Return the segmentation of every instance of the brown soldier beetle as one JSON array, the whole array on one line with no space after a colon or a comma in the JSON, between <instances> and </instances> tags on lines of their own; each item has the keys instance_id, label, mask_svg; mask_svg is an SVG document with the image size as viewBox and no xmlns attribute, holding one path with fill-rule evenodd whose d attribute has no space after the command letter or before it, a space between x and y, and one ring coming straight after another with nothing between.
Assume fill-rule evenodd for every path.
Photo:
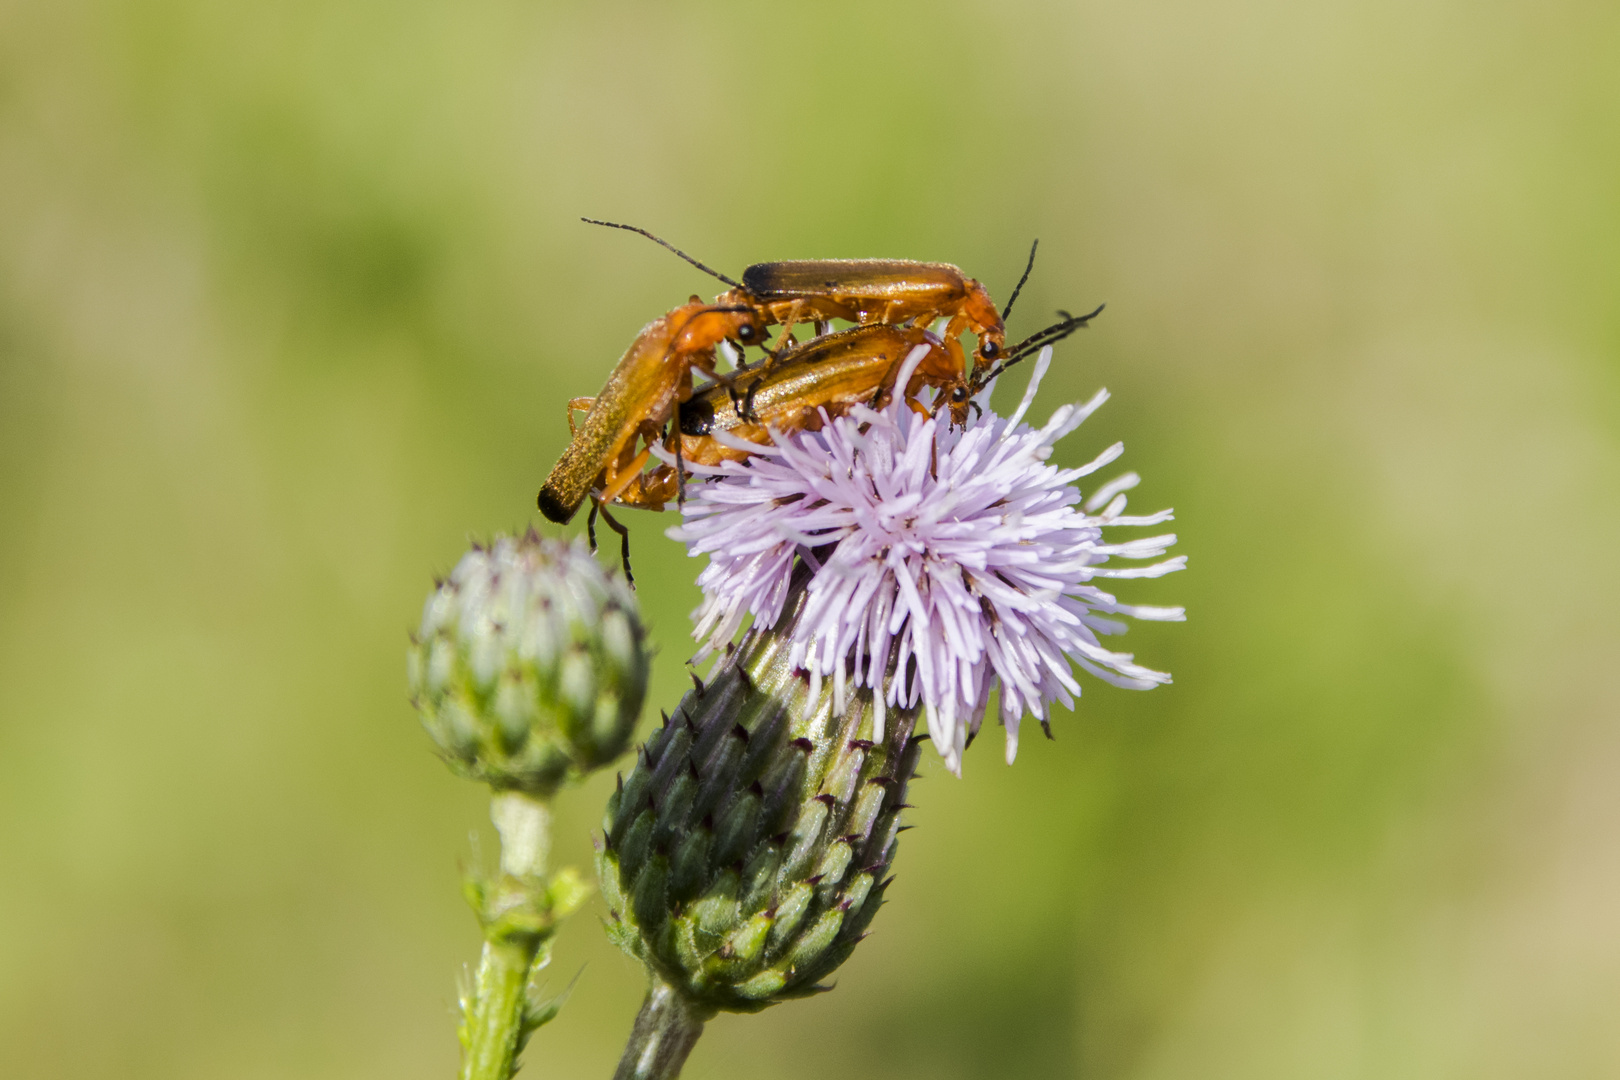
<instances>
[{"instance_id":1,"label":"brown soldier beetle","mask_svg":"<svg viewBox=\"0 0 1620 1080\"><path fill-rule=\"evenodd\" d=\"M1008 350L1000 365L978 369L971 379L960 378L946 343L924 328L873 324L826 335L784 352L770 371L761 366L739 374L736 380L746 387L755 412L746 418L738 405L737 388L716 382L699 388L678 409L676 428L664 445L674 451L677 462L662 464L619 494L620 505L659 511L682 494L684 462L714 466L725 460L746 460L750 451L735 445L738 440L769 445L772 433L819 429L825 417L837 417L858 403L880 408L891 400L901 369L919 346L928 350L917 360L904 392L909 406L922 413L933 413L944 407L964 423L974 398L999 374L1028 355L1085 327L1104 308L1076 317L1060 311L1064 318ZM917 398L925 385L940 392L931 408ZM731 446L714 437L717 431L731 435Z\"/></svg>"},{"instance_id":2,"label":"brown soldier beetle","mask_svg":"<svg viewBox=\"0 0 1620 1080\"><path fill-rule=\"evenodd\" d=\"M599 513L620 537L626 577L631 580L628 531L605 508L640 479L651 454L646 447L637 452L638 442L650 446L660 439L678 404L691 396L693 367L726 386L732 379L714 370L715 346L724 339L751 345L763 338L764 328L755 309L746 306L706 304L695 297L644 327L613 370L598 397L573 399L567 404L571 442L550 473L538 496L538 507L549 520L565 525L596 487L587 530L595 550L594 520ZM587 411L583 423L576 429L574 412Z\"/></svg>"},{"instance_id":3,"label":"brown soldier beetle","mask_svg":"<svg viewBox=\"0 0 1620 1080\"><path fill-rule=\"evenodd\" d=\"M783 403L809 395L801 407L816 411L812 399L842 409L836 399L841 385L864 386L861 376L848 384L847 365L820 378L803 370L854 346L854 366L879 375L879 384L862 392L882 392L881 379L910 349L893 358L872 356L876 335L815 350L834 318L931 337L934 345L920 370L922 383L939 388L956 424L965 423L973 394L959 335L966 328L978 334L980 371L1003 353L1005 320L1032 269L1036 247L1004 310L999 315L984 288L952 265L901 260L824 260L753 264L737 283L650 233L633 226L582 218L585 222L637 232L732 287L711 305L695 298L645 327L621 359L597 398L572 398L567 410L572 440L540 491L537 504L548 519L565 525L589 494L594 502L586 530L595 549L594 519L600 514L621 539L621 554L627 577L631 579L628 531L606 510L607 503L661 509L671 476L679 499L684 492L683 439L671 432L677 464L644 474L653 444L664 437L665 425L692 393L691 370L695 366L735 396L736 376L721 376L714 367L714 348L722 341L762 347L769 359L757 370L762 376L781 358L807 348L796 376L769 384L752 377L735 413L763 432L753 401L762 386L769 385ZM798 322L814 320L819 337L798 348L790 332ZM784 327L775 350L763 346L763 328L779 321ZM927 333L926 327L941 317L949 319L943 339ZM583 425L576 430L574 412L588 411ZM807 382L804 391L791 389L792 378Z\"/></svg>"},{"instance_id":4,"label":"brown soldier beetle","mask_svg":"<svg viewBox=\"0 0 1620 1080\"><path fill-rule=\"evenodd\" d=\"M582 218L584 222L634 232L653 241L732 288L716 298L716 305L745 306L755 310L763 325L782 324L782 332L773 348L767 348L767 368L775 363L775 356L794 342L791 331L799 322L815 322L818 336L826 334L832 319L841 319L861 325L906 323L923 329L942 317L949 320L941 337L964 381L967 365L958 337L969 329L979 338L974 366L994 364L1005 352L1005 321L1032 268L1038 241L1031 248L1028 263L1004 310L999 313L985 288L952 264L880 259L796 260L752 264L745 269L740 282L712 269L647 230L625 224ZM743 413L752 413L752 405L745 399Z\"/></svg>"}]
</instances>

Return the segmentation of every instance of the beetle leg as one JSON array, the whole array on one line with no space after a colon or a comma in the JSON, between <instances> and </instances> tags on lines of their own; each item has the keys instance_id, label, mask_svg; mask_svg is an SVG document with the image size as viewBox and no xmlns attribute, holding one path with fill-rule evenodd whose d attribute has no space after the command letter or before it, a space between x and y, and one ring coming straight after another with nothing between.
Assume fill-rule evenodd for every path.
<instances>
[{"instance_id":1,"label":"beetle leg","mask_svg":"<svg viewBox=\"0 0 1620 1080\"><path fill-rule=\"evenodd\" d=\"M652 496L659 502L660 508L669 501L669 478L672 471L670 466L662 464L650 474L653 482Z\"/></svg>"},{"instance_id":2,"label":"beetle leg","mask_svg":"<svg viewBox=\"0 0 1620 1080\"><path fill-rule=\"evenodd\" d=\"M729 398L732 405L744 419L748 418L747 403L750 397L732 387L728 389Z\"/></svg>"},{"instance_id":3,"label":"beetle leg","mask_svg":"<svg viewBox=\"0 0 1620 1080\"><path fill-rule=\"evenodd\" d=\"M621 538L621 559L627 582L633 588L635 583L631 568L629 535L626 527L616 520L603 504L598 504L603 519L613 531L619 534Z\"/></svg>"},{"instance_id":4,"label":"beetle leg","mask_svg":"<svg viewBox=\"0 0 1620 1080\"><path fill-rule=\"evenodd\" d=\"M617 505L654 511L662 511L668 501L666 475L670 467L662 464L658 469L650 473L642 473L634 483L619 494L615 501Z\"/></svg>"},{"instance_id":5,"label":"beetle leg","mask_svg":"<svg viewBox=\"0 0 1620 1080\"><path fill-rule=\"evenodd\" d=\"M766 359L760 363L761 377L751 380L746 393L739 393L734 385L728 385L727 389L733 407L742 419L749 422L758 421L753 409L754 397L760 385L764 380L763 373L770 370L777 359L779 354L761 345L761 349L766 353Z\"/></svg>"},{"instance_id":6,"label":"beetle leg","mask_svg":"<svg viewBox=\"0 0 1620 1080\"><path fill-rule=\"evenodd\" d=\"M685 478L685 471L683 455L683 441L678 429L675 433L674 443L675 470L677 489L677 505L683 509L686 495Z\"/></svg>"},{"instance_id":7,"label":"beetle leg","mask_svg":"<svg viewBox=\"0 0 1620 1080\"><path fill-rule=\"evenodd\" d=\"M597 549L597 543L595 531L595 523L601 505L592 499L592 506L587 521L587 533L590 551L594 554Z\"/></svg>"},{"instance_id":8,"label":"beetle leg","mask_svg":"<svg viewBox=\"0 0 1620 1080\"><path fill-rule=\"evenodd\" d=\"M683 453L684 440L679 428L678 420L672 418L663 441L666 449L672 449L675 462L674 469L676 480L678 505L684 507L685 493L685 471ZM662 479L661 474L669 469L668 465L661 464L652 474ZM641 487L644 493L648 490L647 475L643 473ZM728 386L728 390L735 399L736 391Z\"/></svg>"},{"instance_id":9,"label":"beetle leg","mask_svg":"<svg viewBox=\"0 0 1620 1080\"><path fill-rule=\"evenodd\" d=\"M591 397L577 397L570 400L567 405L567 416L571 439L576 435L576 429L574 415L575 411L587 412L594 404L596 399Z\"/></svg>"},{"instance_id":10,"label":"beetle leg","mask_svg":"<svg viewBox=\"0 0 1620 1080\"><path fill-rule=\"evenodd\" d=\"M782 321L782 331L777 341L771 357L774 362L774 353L778 353L794 341L791 332L793 327L799 320L805 304L802 299L793 301L791 307Z\"/></svg>"},{"instance_id":11,"label":"beetle leg","mask_svg":"<svg viewBox=\"0 0 1620 1080\"><path fill-rule=\"evenodd\" d=\"M714 355L698 355L692 357L689 362L690 366L698 370L714 382L727 388L728 392L735 396L736 371L730 372L722 372L716 369Z\"/></svg>"},{"instance_id":12,"label":"beetle leg","mask_svg":"<svg viewBox=\"0 0 1620 1080\"><path fill-rule=\"evenodd\" d=\"M739 415L743 419L751 423L757 422L758 418L753 406L755 395L764 379L757 379L751 383L745 395Z\"/></svg>"},{"instance_id":13,"label":"beetle leg","mask_svg":"<svg viewBox=\"0 0 1620 1080\"><path fill-rule=\"evenodd\" d=\"M605 503L607 495L611 493L611 502L616 505L649 510L656 512L664 510L667 503L674 500L676 493L672 479L675 469L669 464L661 463L649 471L642 471L650 457L650 443L648 449L616 466L604 479L604 490L596 497ZM666 430L665 447L681 437L672 423Z\"/></svg>"},{"instance_id":14,"label":"beetle leg","mask_svg":"<svg viewBox=\"0 0 1620 1080\"><path fill-rule=\"evenodd\" d=\"M597 498L598 503L604 505L618 498L631 484L636 482L650 457L650 450L644 449L628 461L616 468L610 469L601 493Z\"/></svg>"}]
</instances>

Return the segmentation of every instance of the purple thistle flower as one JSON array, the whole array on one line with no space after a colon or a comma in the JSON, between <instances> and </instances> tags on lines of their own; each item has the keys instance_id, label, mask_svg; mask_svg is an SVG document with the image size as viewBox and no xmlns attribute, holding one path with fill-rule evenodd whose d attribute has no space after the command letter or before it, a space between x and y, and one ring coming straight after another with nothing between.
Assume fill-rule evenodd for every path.
<instances>
[{"instance_id":1,"label":"purple thistle flower","mask_svg":"<svg viewBox=\"0 0 1620 1080\"><path fill-rule=\"evenodd\" d=\"M1113 685L1145 690L1171 679L1101 645L1099 636L1124 632L1118 614L1145 620L1182 620L1183 609L1122 604L1096 583L1106 579L1157 577L1185 567L1184 556L1136 566L1109 565L1112 560L1158 559L1176 541L1173 534L1105 543L1104 527L1149 526L1172 520L1171 511L1127 517L1125 492L1140 480L1129 472L1101 486L1085 502L1074 483L1118 459L1124 446L1115 443L1087 465L1065 470L1046 463L1054 446L1108 399L1104 389L1086 403L1062 405L1038 430L1022 423L1051 360L1050 346L1041 352L1022 402L1011 418L989 412L989 387L977 400L983 416L963 430L911 410L899 396L881 411L858 406L814 432L773 433L774 447L732 442L755 453L746 461L690 469L711 478L689 489L683 523L668 534L710 560L697 581L706 598L695 614L700 659L732 640L745 623L776 626L800 560L812 570L804 610L791 631L790 660L810 673L814 699L825 676L833 679L834 707L840 711L849 684L874 689L876 738L881 739L885 708L923 706L932 739L950 769L960 774L962 751L981 723L992 691L998 691L1008 762L1016 755L1020 719L1027 711L1046 726L1053 700L1070 709L1080 690L1070 662ZM905 386L924 349L908 357L896 385Z\"/></svg>"}]
</instances>

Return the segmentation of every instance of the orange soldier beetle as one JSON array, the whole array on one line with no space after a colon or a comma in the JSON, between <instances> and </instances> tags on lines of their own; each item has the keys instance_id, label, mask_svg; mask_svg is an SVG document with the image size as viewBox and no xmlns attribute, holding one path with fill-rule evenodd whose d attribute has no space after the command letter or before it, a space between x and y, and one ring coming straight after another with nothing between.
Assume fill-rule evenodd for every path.
<instances>
[{"instance_id":1,"label":"orange soldier beetle","mask_svg":"<svg viewBox=\"0 0 1620 1080\"><path fill-rule=\"evenodd\" d=\"M538 496L538 507L547 518L562 525L568 522L594 487L602 489L594 497L588 529L594 550L594 521L599 512L620 537L626 576L630 577L628 531L604 509L611 502L640 477L650 455L646 448L637 453L638 442L655 443L680 402L692 396L692 368L702 370L723 386L732 380L714 371L714 350L719 341L731 339L745 345L757 342L764 333L756 310L745 306L710 305L696 298L646 325L623 356L596 398L574 398L567 404L571 442L551 472ZM574 411L588 410L582 425L575 430Z\"/></svg>"},{"instance_id":2,"label":"orange soldier beetle","mask_svg":"<svg viewBox=\"0 0 1620 1080\"><path fill-rule=\"evenodd\" d=\"M942 338L964 380L967 366L958 339L964 330L972 330L980 340L975 361L993 365L1005 350L1005 321L1032 268L1038 242L1031 249L1028 263L1004 310L998 313L985 288L954 265L903 260L797 260L754 264L746 268L740 282L716 271L648 231L635 226L584 218L585 222L637 233L663 246L697 268L732 287L715 299L717 304L748 306L757 311L764 325L780 323L784 327L771 356L792 342L791 331L798 322L814 321L820 334L834 318L865 325L879 322L926 327L941 317L949 319Z\"/></svg>"},{"instance_id":3,"label":"orange soldier beetle","mask_svg":"<svg viewBox=\"0 0 1620 1080\"><path fill-rule=\"evenodd\" d=\"M908 381L904 394L915 409L927 410L916 398L925 386L954 388L965 394L967 385L958 377L945 343L925 328L874 324L825 335L785 352L773 369L757 368L741 376L754 406L747 414L719 384L702 387L678 409L677 420L684 459L711 466L725 459L742 460L749 452L715 441L712 433L722 430L740 440L768 445L771 431L817 430L823 410L833 418L859 403L879 408L892 398L902 365L919 345L925 349Z\"/></svg>"},{"instance_id":4,"label":"orange soldier beetle","mask_svg":"<svg viewBox=\"0 0 1620 1080\"><path fill-rule=\"evenodd\" d=\"M957 378L946 343L921 327L863 326L820 337L782 354L774 369L757 368L739 375L738 383L746 383L755 412L745 418L734 389L719 383L703 386L679 406L676 427L665 444L675 451L676 463L662 464L619 494L620 505L657 510L683 494L685 462L714 466L725 460L746 460L750 451L715 439L714 433L722 430L737 440L769 445L772 433L819 429L823 411L832 419L858 403L880 408L891 399L900 370L915 348L926 347L904 390L911 408L924 412L950 408L955 423L964 423L974 398L998 375L1030 354L1081 329L1102 310L1076 317L1060 311L1064 318L1008 350L1000 365L978 369L970 381ZM931 410L916 398L925 385L941 391Z\"/></svg>"}]
</instances>

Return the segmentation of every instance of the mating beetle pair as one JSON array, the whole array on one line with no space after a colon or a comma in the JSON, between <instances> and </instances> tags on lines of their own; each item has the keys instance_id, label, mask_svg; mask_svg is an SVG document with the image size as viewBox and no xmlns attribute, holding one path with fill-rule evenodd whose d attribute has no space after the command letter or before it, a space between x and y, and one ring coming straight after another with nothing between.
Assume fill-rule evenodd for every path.
<instances>
[{"instance_id":1,"label":"mating beetle pair","mask_svg":"<svg viewBox=\"0 0 1620 1080\"><path fill-rule=\"evenodd\" d=\"M641 478L639 486L624 489L617 500L624 505L658 510L681 495L682 461L713 466L725 460L744 460L750 452L735 445L740 441L769 445L772 433L819 429L824 417L837 417L858 403L880 409L892 399L901 370L918 349L922 350L903 394L913 409L927 411L917 398L923 387L954 381L949 343L922 327L902 327L874 324L828 334L780 354L769 371L762 366L738 375L735 389L718 382L702 388L679 406L677 428L669 440L678 464L662 464ZM1002 364L976 370L961 397L964 414L978 392L1011 363L1082 328L1095 313L1069 317L1009 350ZM731 436L726 443L714 437L718 431Z\"/></svg>"},{"instance_id":2,"label":"mating beetle pair","mask_svg":"<svg viewBox=\"0 0 1620 1080\"><path fill-rule=\"evenodd\" d=\"M707 305L697 297L644 327L613 371L598 397L572 399L567 410L573 439L539 493L539 507L549 520L566 524L590 494L592 531L599 512L620 537L628 577L628 531L606 510L609 502L655 510L682 494L685 459L707 464L747 455L712 438L717 427L747 441L769 443L769 430L790 431L818 425L822 414L837 415L856 403L880 404L891 396L900 366L916 347L927 348L903 392L915 409L923 385L936 389L936 408L949 407L953 424L966 423L972 399L997 373L1035 349L1069 335L1098 313L1065 318L1009 350L1005 345L1005 321L1033 265L1035 250L1005 309L998 313L984 287L949 264L888 260L831 260L764 263L747 267L740 282L720 274L641 228L591 221L644 235L732 287ZM729 375L715 369L715 348L722 342L763 348L767 359ZM645 472L653 444L662 442L673 451L676 463ZM971 374L959 338L968 329L979 338ZM800 346L791 332L801 322L814 322L818 336ZM692 369L697 368L713 380L693 397ZM764 345L766 327L780 323L783 329L774 349ZM859 324L852 330L830 333L834 318ZM948 320L941 337L926 329L941 318ZM577 429L573 413L589 410Z\"/></svg>"}]
</instances>

